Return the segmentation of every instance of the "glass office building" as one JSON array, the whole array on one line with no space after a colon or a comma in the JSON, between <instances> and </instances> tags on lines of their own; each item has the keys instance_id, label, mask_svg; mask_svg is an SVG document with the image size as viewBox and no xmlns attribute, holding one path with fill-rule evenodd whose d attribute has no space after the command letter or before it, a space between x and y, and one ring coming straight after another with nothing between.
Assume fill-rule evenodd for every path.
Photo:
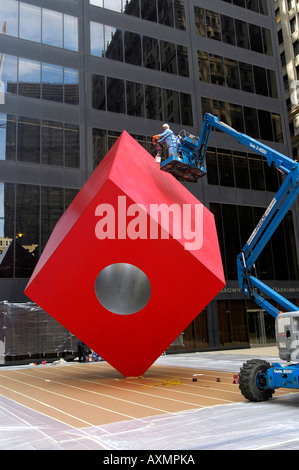
<instances>
[{"instance_id":1,"label":"glass office building","mask_svg":"<svg viewBox=\"0 0 299 470\"><path fill-rule=\"evenodd\" d=\"M175 133L184 130L199 135L204 112L211 112L236 129L258 139L285 154L292 156L282 76L273 0L0 0L0 301L22 304L28 302L23 291L38 259L56 223L74 197L124 129L153 155L152 136L161 132L162 122L168 122ZM213 131L207 157L208 175L197 183L182 183L215 214L227 285L185 331L180 341L170 347L169 351L189 351L241 347L274 341L274 319L246 299L237 285L236 257L279 187L281 175L268 167L263 159L224 134ZM296 203L260 257L257 266L259 277L296 303L299 296L298 277L298 207ZM84 249L84 240L78 240L78 250Z\"/></svg>"}]
</instances>

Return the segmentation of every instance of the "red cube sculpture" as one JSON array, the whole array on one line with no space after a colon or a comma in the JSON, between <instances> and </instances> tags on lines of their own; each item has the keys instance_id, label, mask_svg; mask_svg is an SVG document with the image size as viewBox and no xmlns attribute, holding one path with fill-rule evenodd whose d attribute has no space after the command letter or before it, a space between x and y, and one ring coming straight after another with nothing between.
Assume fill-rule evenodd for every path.
<instances>
[{"instance_id":1,"label":"red cube sculpture","mask_svg":"<svg viewBox=\"0 0 299 470\"><path fill-rule=\"evenodd\" d=\"M94 350L124 376L141 376L216 295L225 285L223 270L214 217L184 186L171 175L162 171L154 158L125 131L124 131L75 198L56 225L25 289L25 294L76 336Z\"/></svg>"}]
</instances>

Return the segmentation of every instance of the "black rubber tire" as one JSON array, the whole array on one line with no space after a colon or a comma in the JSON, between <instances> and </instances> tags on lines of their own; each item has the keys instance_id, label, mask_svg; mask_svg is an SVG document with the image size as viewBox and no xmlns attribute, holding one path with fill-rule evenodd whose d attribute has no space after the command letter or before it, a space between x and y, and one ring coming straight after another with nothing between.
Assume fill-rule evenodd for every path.
<instances>
[{"instance_id":1,"label":"black rubber tire","mask_svg":"<svg viewBox=\"0 0 299 470\"><path fill-rule=\"evenodd\" d=\"M273 389L263 389L263 383L266 380L261 376L259 378L259 374L267 371L271 366L267 361L258 359L252 359L243 364L243 366L240 370L239 377L239 388L243 396L250 401L256 402L265 401L269 400L276 391ZM260 381L260 387L259 384L259 379Z\"/></svg>"}]
</instances>

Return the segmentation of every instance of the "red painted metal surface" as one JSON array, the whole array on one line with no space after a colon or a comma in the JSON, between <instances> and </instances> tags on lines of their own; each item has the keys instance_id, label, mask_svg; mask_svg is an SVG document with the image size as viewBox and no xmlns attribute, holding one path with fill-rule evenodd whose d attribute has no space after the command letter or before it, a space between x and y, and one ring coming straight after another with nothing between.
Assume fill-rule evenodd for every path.
<instances>
[{"instance_id":1,"label":"red painted metal surface","mask_svg":"<svg viewBox=\"0 0 299 470\"><path fill-rule=\"evenodd\" d=\"M162 172L151 155L124 131L117 141L91 176L56 225L25 290L25 294L125 376L141 376L225 285L223 270L214 218L212 214L180 183L172 175ZM134 313L113 312L100 302L95 287L98 276L107 267L119 263L135 266L145 274L150 286L150 295L141 309ZM130 292L121 293L111 277L111 287L116 289L118 297L130 295ZM136 291L136 283L129 286ZM169 221L169 230L165 227Z\"/></svg>"}]
</instances>

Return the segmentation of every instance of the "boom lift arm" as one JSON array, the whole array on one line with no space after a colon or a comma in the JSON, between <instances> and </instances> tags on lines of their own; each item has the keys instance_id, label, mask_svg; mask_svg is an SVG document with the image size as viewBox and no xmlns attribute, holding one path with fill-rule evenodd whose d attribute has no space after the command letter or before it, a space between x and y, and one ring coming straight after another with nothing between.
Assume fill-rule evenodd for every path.
<instances>
[{"instance_id":1,"label":"boom lift arm","mask_svg":"<svg viewBox=\"0 0 299 470\"><path fill-rule=\"evenodd\" d=\"M206 173L206 153L212 128L230 135L239 142L266 158L268 166L275 168L284 175L284 180L250 237L237 258L238 279L240 288L244 294L276 319L276 337L280 358L288 362L299 359L299 308L259 280L255 274L255 262L265 246L296 199L299 192L299 168L298 163L277 151L254 139L235 130L223 122L219 121L217 117L207 113L204 117L203 124L199 139L189 135L181 139L181 152L161 163L161 170L166 171L189 181L195 181ZM294 364L283 366L277 363L271 364L263 360L250 360L241 367L239 378L239 387L244 397L252 401L263 401L271 398L276 388L292 388L299 389L299 364ZM263 296L267 297L287 312L283 313Z\"/></svg>"}]
</instances>

